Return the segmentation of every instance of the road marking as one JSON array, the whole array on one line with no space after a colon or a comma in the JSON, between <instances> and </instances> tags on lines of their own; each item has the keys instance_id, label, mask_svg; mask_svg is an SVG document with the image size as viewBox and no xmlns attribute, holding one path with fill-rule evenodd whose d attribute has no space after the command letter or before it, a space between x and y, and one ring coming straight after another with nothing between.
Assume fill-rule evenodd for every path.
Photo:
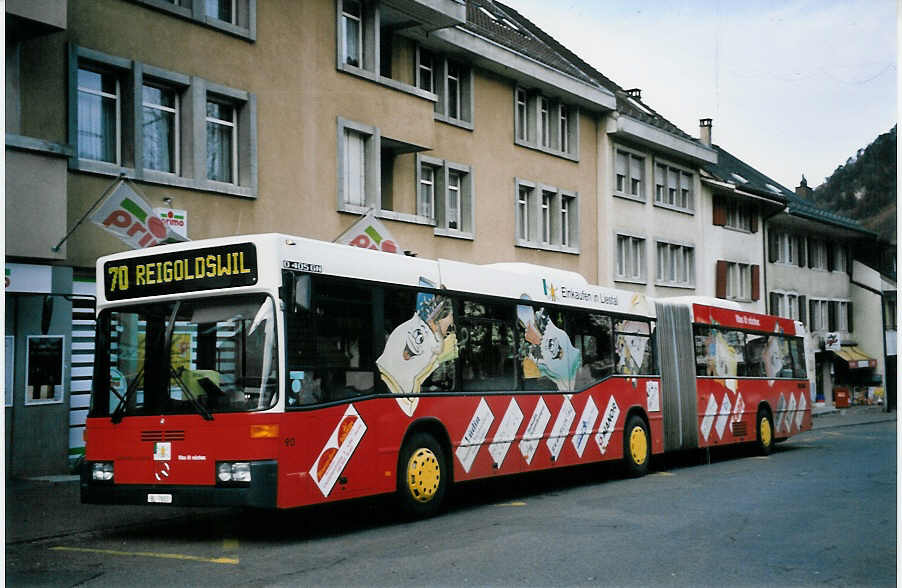
<instances>
[{"instance_id":1,"label":"road marking","mask_svg":"<svg viewBox=\"0 0 902 588\"><path fill-rule=\"evenodd\" d=\"M671 472L669 472L661 471L654 474L654 475L661 476L675 476L675 474Z\"/></svg>"},{"instance_id":2,"label":"road marking","mask_svg":"<svg viewBox=\"0 0 902 588\"><path fill-rule=\"evenodd\" d=\"M526 506L526 502L519 501L515 501L513 502L503 503L497 504L494 506L503 507L517 507Z\"/></svg>"},{"instance_id":3,"label":"road marking","mask_svg":"<svg viewBox=\"0 0 902 588\"><path fill-rule=\"evenodd\" d=\"M93 553L109 555L140 557L150 557L155 558L180 560L233 565L239 565L239 558L211 558L181 554L148 552L131 552L105 549L87 548L60 546L53 546L49 550Z\"/></svg>"}]
</instances>

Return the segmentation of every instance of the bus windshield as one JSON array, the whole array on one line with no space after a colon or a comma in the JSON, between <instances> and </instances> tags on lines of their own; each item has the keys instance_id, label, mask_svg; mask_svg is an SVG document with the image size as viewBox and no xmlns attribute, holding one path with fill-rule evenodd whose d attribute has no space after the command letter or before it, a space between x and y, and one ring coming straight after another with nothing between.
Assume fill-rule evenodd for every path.
<instances>
[{"instance_id":1,"label":"bus windshield","mask_svg":"<svg viewBox=\"0 0 902 588\"><path fill-rule=\"evenodd\" d=\"M104 311L98 322L97 359L100 369L95 379L91 411L91 416L112 416L115 421L125 416L198 413L211 420L215 413L264 410L273 407L277 399L278 363L274 304L269 296L258 294L208 298L139 305Z\"/></svg>"}]
</instances>

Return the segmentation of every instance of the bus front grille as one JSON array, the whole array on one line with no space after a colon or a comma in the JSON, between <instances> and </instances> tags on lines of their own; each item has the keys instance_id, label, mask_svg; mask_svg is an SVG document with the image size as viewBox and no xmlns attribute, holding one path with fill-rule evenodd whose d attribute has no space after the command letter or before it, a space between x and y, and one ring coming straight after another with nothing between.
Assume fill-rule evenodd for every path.
<instances>
[{"instance_id":1,"label":"bus front grille","mask_svg":"<svg viewBox=\"0 0 902 588\"><path fill-rule=\"evenodd\" d=\"M185 438L185 434L184 430L167 430L165 431L141 431L141 441L146 442L177 441L183 441Z\"/></svg>"}]
</instances>

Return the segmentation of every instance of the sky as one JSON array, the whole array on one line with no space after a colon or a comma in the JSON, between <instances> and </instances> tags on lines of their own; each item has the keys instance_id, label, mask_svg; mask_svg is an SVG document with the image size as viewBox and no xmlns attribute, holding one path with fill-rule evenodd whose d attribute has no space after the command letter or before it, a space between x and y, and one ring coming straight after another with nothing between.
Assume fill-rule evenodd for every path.
<instances>
[{"instance_id":1,"label":"sky","mask_svg":"<svg viewBox=\"0 0 902 588\"><path fill-rule=\"evenodd\" d=\"M820 184L840 165L894 125L897 119L897 6L894 0L654 0L508 0L504 1L623 88L641 88L643 101L691 136L698 137L699 118L713 118L713 142L761 172L792 190L804 174L811 188Z\"/></svg>"}]
</instances>

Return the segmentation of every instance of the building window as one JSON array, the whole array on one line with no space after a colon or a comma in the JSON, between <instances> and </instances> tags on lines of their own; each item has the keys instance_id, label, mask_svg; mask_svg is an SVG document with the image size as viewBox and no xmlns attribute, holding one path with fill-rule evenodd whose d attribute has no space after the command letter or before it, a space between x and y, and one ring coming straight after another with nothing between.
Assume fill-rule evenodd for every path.
<instances>
[{"instance_id":1,"label":"building window","mask_svg":"<svg viewBox=\"0 0 902 588\"><path fill-rule=\"evenodd\" d=\"M551 154L563 156L574 160L578 158L578 111L576 107L518 87L515 89L514 98L515 108L514 112L515 144L535 149Z\"/></svg>"},{"instance_id":2,"label":"building window","mask_svg":"<svg viewBox=\"0 0 902 588\"><path fill-rule=\"evenodd\" d=\"M527 141L527 95L525 90L521 89L517 89L516 94L516 118L515 123L516 129L515 133L516 139L523 142Z\"/></svg>"},{"instance_id":3,"label":"building window","mask_svg":"<svg viewBox=\"0 0 902 588\"><path fill-rule=\"evenodd\" d=\"M836 330L844 332L850 332L849 319L849 303L846 301L835 301L836 326Z\"/></svg>"},{"instance_id":4,"label":"building window","mask_svg":"<svg viewBox=\"0 0 902 588\"><path fill-rule=\"evenodd\" d=\"M774 315L795 320L801 320L801 305L804 298L795 293L772 292L770 295L771 299L771 304L770 313Z\"/></svg>"},{"instance_id":5,"label":"building window","mask_svg":"<svg viewBox=\"0 0 902 588\"><path fill-rule=\"evenodd\" d=\"M669 243L657 242L657 264L656 283L663 285L685 287L692 287L694 283L694 247Z\"/></svg>"},{"instance_id":6,"label":"building window","mask_svg":"<svg viewBox=\"0 0 902 588\"><path fill-rule=\"evenodd\" d=\"M618 147L615 151L615 195L641 200L645 200L645 169L645 158L641 155Z\"/></svg>"},{"instance_id":7,"label":"building window","mask_svg":"<svg viewBox=\"0 0 902 588\"><path fill-rule=\"evenodd\" d=\"M517 193L515 217L516 221L516 244L519 246L571 253L578 253L578 199L577 194L546 185L538 185L527 181L517 180Z\"/></svg>"},{"instance_id":8,"label":"building window","mask_svg":"<svg viewBox=\"0 0 902 588\"><path fill-rule=\"evenodd\" d=\"M79 145L69 165L72 170L127 177L146 182L245 197L255 197L257 184L256 97L248 92L223 86L196 76L190 76L73 45L70 49L69 95L75 103L70 110L69 135ZM198 112L200 118L182 115Z\"/></svg>"},{"instance_id":9,"label":"building window","mask_svg":"<svg viewBox=\"0 0 902 588\"><path fill-rule=\"evenodd\" d=\"M470 239L474 238L474 219L472 170L470 166L418 154L418 179L417 215L435 225L435 235Z\"/></svg>"},{"instance_id":10,"label":"building window","mask_svg":"<svg viewBox=\"0 0 902 588\"><path fill-rule=\"evenodd\" d=\"M828 262L827 245L823 240L817 239L809 239L809 267L816 269L828 270L829 266Z\"/></svg>"},{"instance_id":11,"label":"building window","mask_svg":"<svg viewBox=\"0 0 902 588\"><path fill-rule=\"evenodd\" d=\"M824 332L829 330L829 301L825 300L809 300L810 310L810 327L812 331L822 331Z\"/></svg>"},{"instance_id":12,"label":"building window","mask_svg":"<svg viewBox=\"0 0 902 588\"><path fill-rule=\"evenodd\" d=\"M238 172L237 134L238 128L236 108L230 104L214 100L208 99L206 106L207 149L207 179L228 183L236 183Z\"/></svg>"},{"instance_id":13,"label":"building window","mask_svg":"<svg viewBox=\"0 0 902 588\"><path fill-rule=\"evenodd\" d=\"M434 108L435 119L472 129L472 73L469 67L436 54L419 46L417 50L416 84L419 89L437 94L438 98Z\"/></svg>"},{"instance_id":14,"label":"building window","mask_svg":"<svg viewBox=\"0 0 902 588\"><path fill-rule=\"evenodd\" d=\"M530 202L532 198L533 189L530 187L520 186L518 189L518 195L516 211L516 237L518 241L530 241Z\"/></svg>"},{"instance_id":15,"label":"building window","mask_svg":"<svg viewBox=\"0 0 902 588\"><path fill-rule=\"evenodd\" d=\"M835 250L833 263L831 269L834 271L847 271L848 261L846 247L842 245L836 245Z\"/></svg>"},{"instance_id":16,"label":"building window","mask_svg":"<svg viewBox=\"0 0 902 588\"><path fill-rule=\"evenodd\" d=\"M342 62L353 67L362 67L363 39L363 29L361 3L356 0L342 0L341 20Z\"/></svg>"},{"instance_id":17,"label":"building window","mask_svg":"<svg viewBox=\"0 0 902 588\"><path fill-rule=\"evenodd\" d=\"M750 211L747 206L735 201L730 200L726 205L726 222L725 226L730 228L747 231L751 231L752 224Z\"/></svg>"},{"instance_id":18,"label":"building window","mask_svg":"<svg viewBox=\"0 0 902 588\"><path fill-rule=\"evenodd\" d=\"M235 18L236 14L235 5L236 0L205 0L205 14L209 17L223 21L232 24L236 24Z\"/></svg>"},{"instance_id":19,"label":"building window","mask_svg":"<svg viewBox=\"0 0 902 588\"><path fill-rule=\"evenodd\" d=\"M655 163L655 203L661 205L689 212L694 211L694 174L688 171L666 163Z\"/></svg>"},{"instance_id":20,"label":"building window","mask_svg":"<svg viewBox=\"0 0 902 588\"><path fill-rule=\"evenodd\" d=\"M367 169L376 162L368 162L368 144L372 139L372 134L346 127L342 129L342 167L341 171L342 179L342 204L361 207L367 206Z\"/></svg>"},{"instance_id":21,"label":"building window","mask_svg":"<svg viewBox=\"0 0 902 588\"><path fill-rule=\"evenodd\" d=\"M121 161L121 125L120 102L120 82L117 76L111 73L80 67L77 74L78 105L77 111L78 145L78 157L85 159L106 162L119 165Z\"/></svg>"},{"instance_id":22,"label":"building window","mask_svg":"<svg viewBox=\"0 0 902 588\"><path fill-rule=\"evenodd\" d=\"M539 143L544 147L550 147L550 124L549 101L543 97L539 97L538 101L539 107Z\"/></svg>"},{"instance_id":23,"label":"building window","mask_svg":"<svg viewBox=\"0 0 902 588\"><path fill-rule=\"evenodd\" d=\"M435 92L434 61L434 56L429 52L420 48L418 62L418 87L429 92Z\"/></svg>"},{"instance_id":24,"label":"building window","mask_svg":"<svg viewBox=\"0 0 902 588\"><path fill-rule=\"evenodd\" d=\"M617 235L616 254L616 262L615 279L633 281L645 281L645 239L637 237L625 235Z\"/></svg>"},{"instance_id":25,"label":"building window","mask_svg":"<svg viewBox=\"0 0 902 588\"><path fill-rule=\"evenodd\" d=\"M757 301L760 297L760 266L751 264L720 260L716 261L715 283L715 297L741 301Z\"/></svg>"},{"instance_id":26,"label":"building window","mask_svg":"<svg viewBox=\"0 0 902 588\"><path fill-rule=\"evenodd\" d=\"M427 164L421 165L418 196L417 203L417 214L430 219L434 219L435 187L435 168Z\"/></svg>"},{"instance_id":27,"label":"building window","mask_svg":"<svg viewBox=\"0 0 902 588\"><path fill-rule=\"evenodd\" d=\"M178 95L174 89L144 83L142 104L143 116L142 131L144 168L177 174L179 170L179 124Z\"/></svg>"}]
</instances>

